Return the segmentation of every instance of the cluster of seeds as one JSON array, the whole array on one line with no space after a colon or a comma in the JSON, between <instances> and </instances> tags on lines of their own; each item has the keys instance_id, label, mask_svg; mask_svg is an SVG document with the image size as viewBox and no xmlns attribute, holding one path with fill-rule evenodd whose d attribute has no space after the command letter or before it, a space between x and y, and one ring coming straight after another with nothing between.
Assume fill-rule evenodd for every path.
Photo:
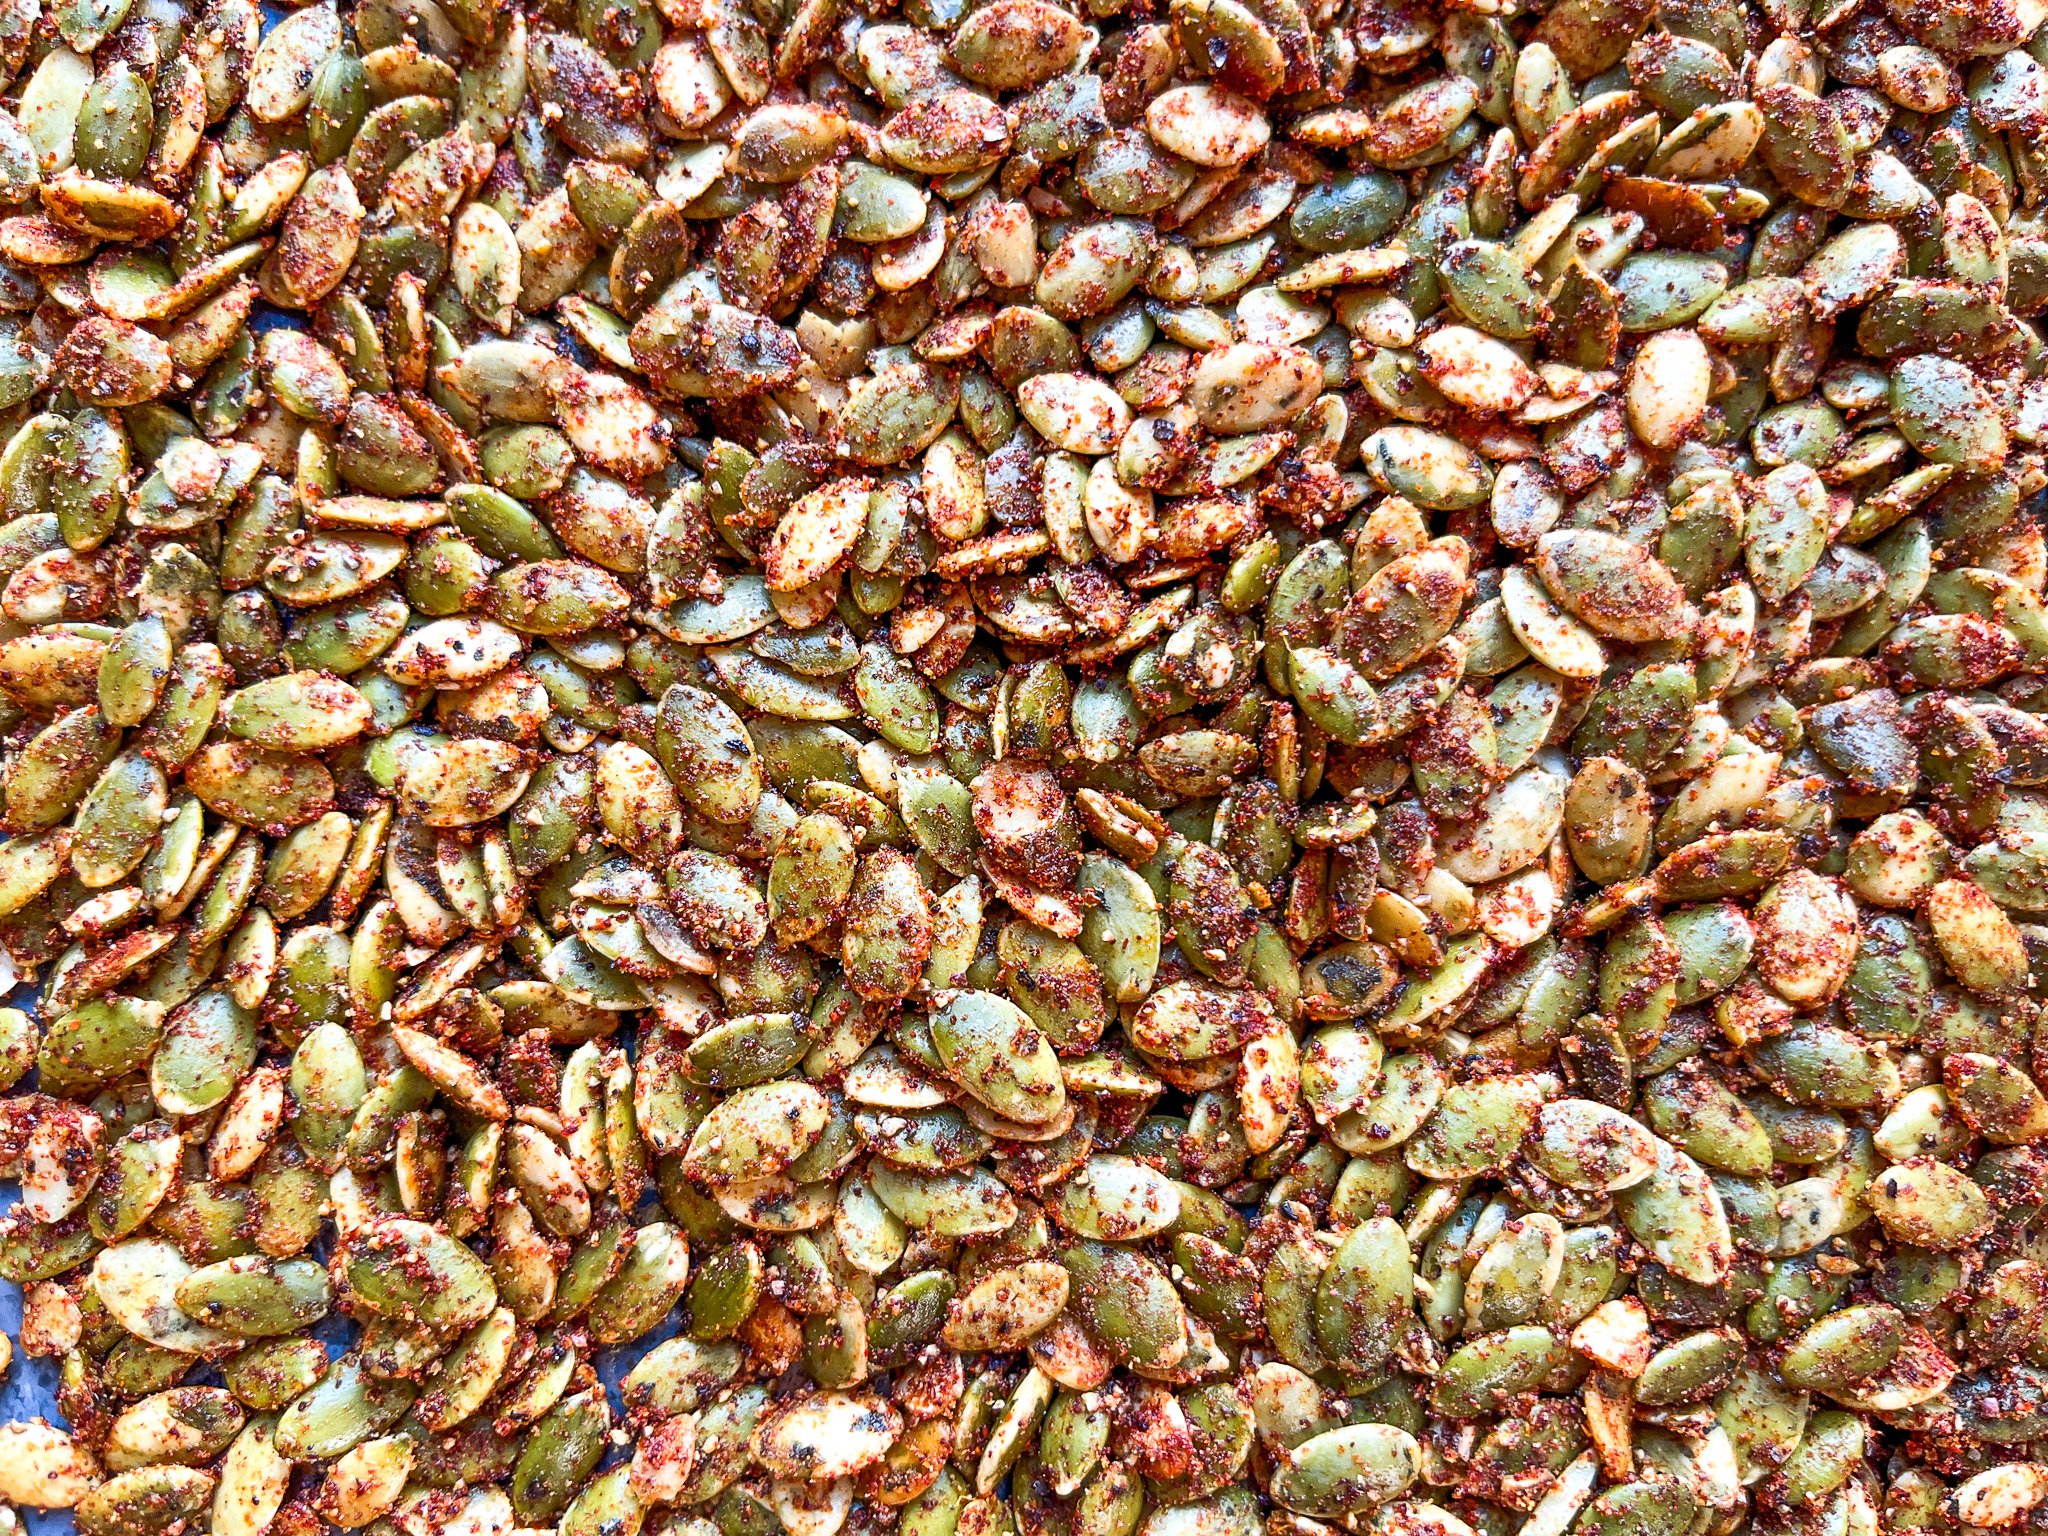
<instances>
[{"instance_id":1,"label":"cluster of seeds","mask_svg":"<svg viewBox=\"0 0 2048 1536\"><path fill-rule=\"evenodd\" d=\"M359 0L270 13L255 0L0 0L0 945L37 1002L0 1018L0 1174L20 1184L0 1253L63 1420L0 1424L0 1501L70 1510L82 1536L889 1536L1955 1536L2048 1524L2048 928L2048 0L511 0Z\"/></svg>"}]
</instances>

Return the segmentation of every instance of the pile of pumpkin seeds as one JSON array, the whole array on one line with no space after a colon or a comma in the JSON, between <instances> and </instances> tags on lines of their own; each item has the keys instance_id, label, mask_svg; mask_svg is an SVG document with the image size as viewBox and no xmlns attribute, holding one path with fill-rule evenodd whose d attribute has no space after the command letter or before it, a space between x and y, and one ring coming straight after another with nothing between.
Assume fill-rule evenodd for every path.
<instances>
[{"instance_id":1,"label":"pile of pumpkin seeds","mask_svg":"<svg viewBox=\"0 0 2048 1536\"><path fill-rule=\"evenodd\" d=\"M0 946L35 1007L0 1011L1 1276L24 1287L16 1371L51 1379L62 1418L0 1425L0 1501L70 1510L82 1536L532 1536L1858 1536L2048 1527L2048 798L2048 348L2048 0L533 0L361 0L278 11L249 0L0 0Z\"/></svg>"}]
</instances>

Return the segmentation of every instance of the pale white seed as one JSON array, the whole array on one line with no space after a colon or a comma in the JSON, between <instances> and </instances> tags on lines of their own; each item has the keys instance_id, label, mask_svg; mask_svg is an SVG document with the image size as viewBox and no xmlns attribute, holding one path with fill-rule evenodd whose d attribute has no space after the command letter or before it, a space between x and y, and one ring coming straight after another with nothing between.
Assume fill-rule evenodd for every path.
<instances>
[{"instance_id":1,"label":"pale white seed","mask_svg":"<svg viewBox=\"0 0 2048 1536\"><path fill-rule=\"evenodd\" d=\"M1433 331L1416 343L1416 354L1424 376L1454 403L1475 411L1505 413L1519 408L1537 388L1537 375L1510 346L1470 327L1452 325Z\"/></svg>"},{"instance_id":2,"label":"pale white seed","mask_svg":"<svg viewBox=\"0 0 2048 1536\"><path fill-rule=\"evenodd\" d=\"M1240 166L1259 152L1271 138L1271 126L1264 113L1255 103L1222 86L1198 84L1176 87L1160 94L1146 107L1145 120L1147 131L1162 148L1198 165L1210 167Z\"/></svg>"},{"instance_id":3,"label":"pale white seed","mask_svg":"<svg viewBox=\"0 0 2048 1536\"><path fill-rule=\"evenodd\" d=\"M1016 393L1019 410L1034 429L1062 450L1093 456L1111 453L1134 418L1134 411L1103 380L1082 374L1052 373L1025 380Z\"/></svg>"},{"instance_id":4,"label":"pale white seed","mask_svg":"<svg viewBox=\"0 0 2048 1536\"><path fill-rule=\"evenodd\" d=\"M1708 405L1712 376L1711 359L1696 331L1681 328L1657 332L1643 342L1629 368L1625 405L1630 426L1641 439L1652 448L1664 452L1676 447L1696 426Z\"/></svg>"}]
</instances>

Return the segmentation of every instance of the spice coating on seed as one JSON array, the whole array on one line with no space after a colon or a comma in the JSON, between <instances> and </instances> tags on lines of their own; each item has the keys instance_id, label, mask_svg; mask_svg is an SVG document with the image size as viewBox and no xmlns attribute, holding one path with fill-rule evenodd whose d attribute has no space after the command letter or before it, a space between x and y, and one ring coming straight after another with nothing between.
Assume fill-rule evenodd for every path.
<instances>
[{"instance_id":1,"label":"spice coating on seed","mask_svg":"<svg viewBox=\"0 0 2048 1536\"><path fill-rule=\"evenodd\" d=\"M349 0L267 12L251 0L0 0L0 951L35 1003L0 1011L0 1276L24 1288L19 1352L56 1370L52 1418L0 1424L0 1508L69 1509L80 1532L524 1536L1841 1536L2019 1530L2047 1519L2047 1142L2048 584L2048 17L2039 0L1664 0Z\"/></svg>"}]
</instances>

